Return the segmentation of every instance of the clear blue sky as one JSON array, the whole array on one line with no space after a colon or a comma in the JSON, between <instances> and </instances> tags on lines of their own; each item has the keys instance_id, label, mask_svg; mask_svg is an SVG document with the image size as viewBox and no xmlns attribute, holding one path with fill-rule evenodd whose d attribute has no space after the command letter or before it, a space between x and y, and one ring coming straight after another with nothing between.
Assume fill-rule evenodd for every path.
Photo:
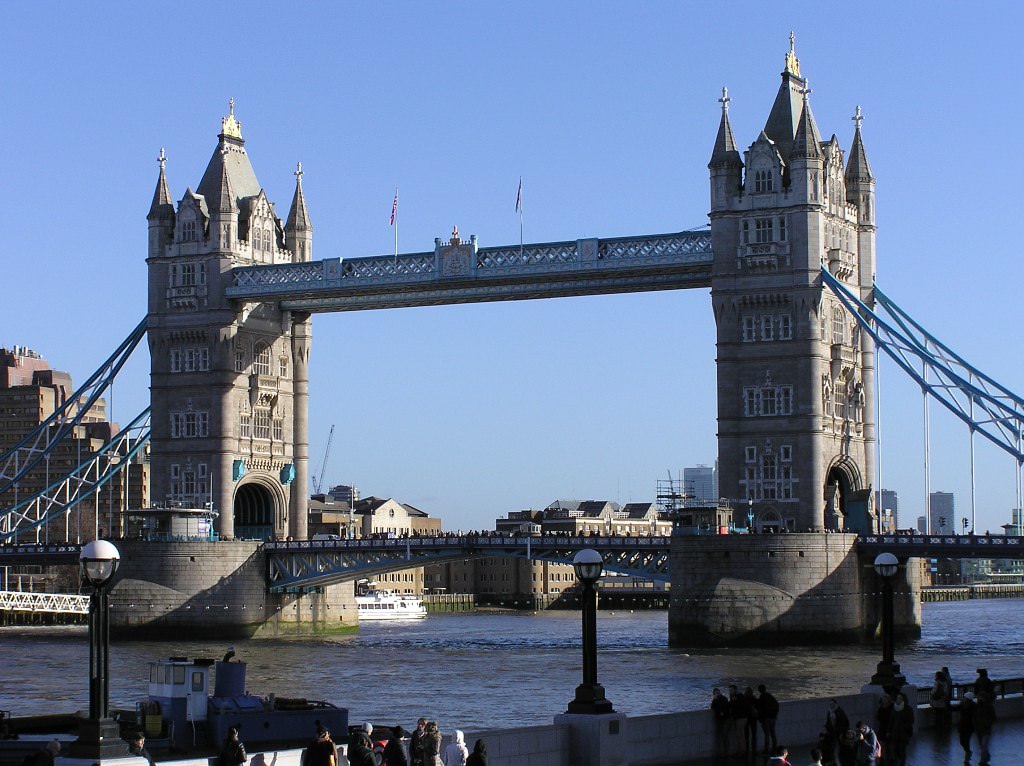
<instances>
[{"instance_id":1,"label":"clear blue sky","mask_svg":"<svg viewBox=\"0 0 1024 766\"><path fill-rule=\"evenodd\" d=\"M198 184L232 96L256 173L283 218L291 198L295 161L302 161L317 258L390 253L394 238L388 220L394 188L400 186L400 249L426 251L455 225L485 246L519 241L514 201L518 178L524 177L526 240L545 241L677 231L705 224L708 205L707 163L718 125L720 88L729 86L736 139L745 148L758 136L776 92L791 29L820 131L849 147L854 108L863 107L865 144L878 184L878 282L937 336L1013 390L1024 390L1019 335L1020 304L1017 201L1022 173L1019 132L1024 120L1018 58L1024 14L1015 3L783 3L766 12L764 3L418 2L209 4L27 3L5 6L4 116L0 123L1 345L26 344L82 381L146 312L146 214L156 180L158 151L165 146L173 197ZM443 517L446 528L486 528L495 517L562 497L653 500L657 478L716 458L714 327L708 291L675 292L317 316L314 323L311 462L318 472L331 423L338 425L324 483L353 482L366 494L392 496ZM923 509L922 399L890 363L882 365L883 486L898 489L906 525ZM932 411L932 489L956 492L958 516L969 512L967 431L935 406ZM1013 461L978 442L979 529L1003 524L1014 502ZM148 363L144 351L112 395L115 415L124 422L147 403Z\"/></svg>"}]
</instances>

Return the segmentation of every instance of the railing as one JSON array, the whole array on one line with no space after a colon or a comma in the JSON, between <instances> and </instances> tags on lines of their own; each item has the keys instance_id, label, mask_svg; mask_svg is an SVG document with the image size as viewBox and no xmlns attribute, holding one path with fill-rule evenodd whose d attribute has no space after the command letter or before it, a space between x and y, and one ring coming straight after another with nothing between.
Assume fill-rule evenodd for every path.
<instances>
[{"instance_id":1,"label":"railing","mask_svg":"<svg viewBox=\"0 0 1024 766\"><path fill-rule=\"evenodd\" d=\"M74 614L88 614L90 596L67 594L42 593L15 591L0 591L0 611L11 611Z\"/></svg>"},{"instance_id":2,"label":"railing","mask_svg":"<svg viewBox=\"0 0 1024 766\"><path fill-rule=\"evenodd\" d=\"M1005 698L1009 696L1024 696L1024 678L1012 678L1001 680L992 680L993 687L997 698ZM975 683L966 683L962 684L954 684L952 692L952 703L954 707L959 705L959 701L963 699L963 695L969 692L974 692ZM930 707L930 695L933 687L918 687L916 703L918 707Z\"/></svg>"}]
</instances>

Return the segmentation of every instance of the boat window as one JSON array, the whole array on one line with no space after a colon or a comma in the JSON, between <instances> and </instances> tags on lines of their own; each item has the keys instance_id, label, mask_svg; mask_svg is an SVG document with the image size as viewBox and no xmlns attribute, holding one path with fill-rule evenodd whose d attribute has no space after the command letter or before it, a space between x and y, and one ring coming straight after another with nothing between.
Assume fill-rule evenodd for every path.
<instances>
[{"instance_id":1,"label":"boat window","mask_svg":"<svg viewBox=\"0 0 1024 766\"><path fill-rule=\"evenodd\" d=\"M159 666L154 663L150 663L150 683L160 683Z\"/></svg>"},{"instance_id":2,"label":"boat window","mask_svg":"<svg viewBox=\"0 0 1024 766\"><path fill-rule=\"evenodd\" d=\"M192 691L196 692L200 692L204 691L203 677L203 673L195 670L192 674Z\"/></svg>"},{"instance_id":3,"label":"boat window","mask_svg":"<svg viewBox=\"0 0 1024 766\"><path fill-rule=\"evenodd\" d=\"M184 685L185 681L185 666L174 666L174 684L179 685Z\"/></svg>"},{"instance_id":4,"label":"boat window","mask_svg":"<svg viewBox=\"0 0 1024 766\"><path fill-rule=\"evenodd\" d=\"M169 666L164 666L163 683L166 685L170 685L172 680L171 671L171 666L167 665Z\"/></svg>"}]
</instances>

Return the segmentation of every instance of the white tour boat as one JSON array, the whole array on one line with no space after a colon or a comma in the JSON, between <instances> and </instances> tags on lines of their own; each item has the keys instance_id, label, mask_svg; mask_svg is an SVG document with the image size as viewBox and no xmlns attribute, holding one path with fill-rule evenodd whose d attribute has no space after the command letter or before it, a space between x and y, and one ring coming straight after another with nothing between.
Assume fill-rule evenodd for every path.
<instances>
[{"instance_id":1,"label":"white tour boat","mask_svg":"<svg viewBox=\"0 0 1024 766\"><path fill-rule=\"evenodd\" d=\"M385 590L369 589L355 596L359 620L402 620L423 618L427 616L427 611L421 600L416 596Z\"/></svg>"}]
</instances>

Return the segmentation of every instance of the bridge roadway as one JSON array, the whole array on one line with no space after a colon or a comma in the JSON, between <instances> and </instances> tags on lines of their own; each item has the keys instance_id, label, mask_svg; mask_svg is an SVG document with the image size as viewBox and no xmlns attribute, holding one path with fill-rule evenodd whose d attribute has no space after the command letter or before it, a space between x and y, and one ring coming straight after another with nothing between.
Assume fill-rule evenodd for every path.
<instances>
[{"instance_id":1,"label":"bridge roadway","mask_svg":"<svg viewBox=\"0 0 1024 766\"><path fill-rule=\"evenodd\" d=\"M713 256L709 229L677 233L478 248L475 235L468 240L435 241L435 251L284 264L243 266L232 269L232 284L225 292L230 299L279 303L282 309L313 313L476 302L515 300L642 291L710 287Z\"/></svg>"},{"instance_id":2,"label":"bridge roadway","mask_svg":"<svg viewBox=\"0 0 1024 766\"><path fill-rule=\"evenodd\" d=\"M579 536L473 534L469 535L443 535L435 537L365 538L346 540L277 541L261 546L267 558L267 579L270 590L318 587L371 574L480 556L542 560L568 564L580 548L594 548L604 555L606 570L664 582L670 580L669 553L671 537ZM898 535L862 535L856 546L865 557L892 551L899 559L926 558L1024 559L1024 537L997 535ZM52 544L0 544L0 566L76 564L82 547L74 543Z\"/></svg>"}]
</instances>

